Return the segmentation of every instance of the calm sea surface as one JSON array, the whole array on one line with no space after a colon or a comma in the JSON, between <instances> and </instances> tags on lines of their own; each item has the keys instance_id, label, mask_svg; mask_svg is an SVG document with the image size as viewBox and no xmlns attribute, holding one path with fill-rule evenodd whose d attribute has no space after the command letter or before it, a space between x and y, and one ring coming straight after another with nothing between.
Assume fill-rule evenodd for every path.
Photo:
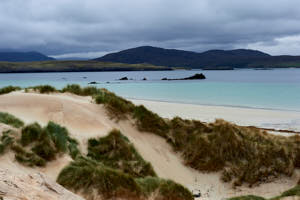
<instances>
[{"instance_id":1,"label":"calm sea surface","mask_svg":"<svg viewBox=\"0 0 300 200\"><path fill-rule=\"evenodd\" d=\"M300 111L300 69L288 69L258 70L242 69L244 70L210 71L195 70L189 71L182 70L174 71L160 71L138 72L90 72L46 73L26 73L0 74L0 87L11 85L25 87L43 84L49 84L59 88L69 84L75 83L86 87L90 81L96 81L100 83L96 87L103 87L108 89L123 97L130 98L177 102L210 105L219 105L248 107L290 110ZM204 73L207 78L206 80L176 81L161 81L162 77L173 78L183 78L192 75L196 73ZM125 81L118 81L117 79L126 76L133 80ZM145 77L148 81L141 81Z\"/></svg>"}]
</instances>

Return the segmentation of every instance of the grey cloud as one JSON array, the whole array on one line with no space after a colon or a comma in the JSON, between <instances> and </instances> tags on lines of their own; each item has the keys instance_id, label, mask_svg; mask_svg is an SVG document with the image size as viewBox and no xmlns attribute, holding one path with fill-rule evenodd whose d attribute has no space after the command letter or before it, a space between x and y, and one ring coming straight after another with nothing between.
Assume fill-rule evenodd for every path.
<instances>
[{"instance_id":1,"label":"grey cloud","mask_svg":"<svg viewBox=\"0 0 300 200\"><path fill-rule=\"evenodd\" d=\"M67 56L65 55L85 56L98 55L97 52L110 52L141 45L151 45L169 48L178 48L196 51L219 48L223 49L242 48L255 48L277 54L285 53L284 47L294 42L292 54L297 54L300 47L299 41L300 29L300 2L296 0L276 0L268 1L254 0L250 1L232 0L190 0L186 1L180 0L96 0L25 0L0 0L0 49L35 50L40 51L49 55ZM292 41L281 40L290 36Z\"/></svg>"}]
</instances>

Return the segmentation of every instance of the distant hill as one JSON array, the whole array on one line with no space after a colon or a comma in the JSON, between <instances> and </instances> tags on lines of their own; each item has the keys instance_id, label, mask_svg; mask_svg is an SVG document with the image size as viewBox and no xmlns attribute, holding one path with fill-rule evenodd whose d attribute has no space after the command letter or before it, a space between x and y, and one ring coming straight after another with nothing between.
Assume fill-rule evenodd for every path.
<instances>
[{"instance_id":1,"label":"distant hill","mask_svg":"<svg viewBox=\"0 0 300 200\"><path fill-rule=\"evenodd\" d=\"M167 49L149 46L141 46L143 47L138 47L121 51L116 53L111 53L99 58L93 59L97 61L114 62L126 63L130 64L143 63L173 67L205 68L217 68L232 67L236 68L257 67L300 67L300 56L272 56L260 51L247 49L225 50L211 50L200 53L189 51L171 49Z\"/></svg>"},{"instance_id":2,"label":"distant hill","mask_svg":"<svg viewBox=\"0 0 300 200\"><path fill-rule=\"evenodd\" d=\"M25 62L38 61L42 61L55 60L55 59L42 54L38 52L0 52L0 61L13 62Z\"/></svg>"}]
</instances>

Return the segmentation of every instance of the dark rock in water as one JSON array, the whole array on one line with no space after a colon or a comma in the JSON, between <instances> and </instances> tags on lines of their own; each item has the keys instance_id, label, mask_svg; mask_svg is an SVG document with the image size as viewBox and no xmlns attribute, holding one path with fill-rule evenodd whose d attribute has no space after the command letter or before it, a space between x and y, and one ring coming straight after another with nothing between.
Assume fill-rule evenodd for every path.
<instances>
[{"instance_id":1,"label":"dark rock in water","mask_svg":"<svg viewBox=\"0 0 300 200\"><path fill-rule=\"evenodd\" d=\"M183 79L185 80L189 80L202 79L206 79L205 75L201 73L201 74L196 73L195 75L185 78Z\"/></svg>"},{"instance_id":2,"label":"dark rock in water","mask_svg":"<svg viewBox=\"0 0 300 200\"><path fill-rule=\"evenodd\" d=\"M108 81L105 83L109 84L111 82Z\"/></svg>"},{"instance_id":3,"label":"dark rock in water","mask_svg":"<svg viewBox=\"0 0 300 200\"><path fill-rule=\"evenodd\" d=\"M98 82L92 81L92 82L87 83L89 84L100 84Z\"/></svg>"},{"instance_id":4,"label":"dark rock in water","mask_svg":"<svg viewBox=\"0 0 300 200\"><path fill-rule=\"evenodd\" d=\"M202 74L198 74L198 73L194 75L189 77L184 78L174 79L163 78L160 80L170 80L168 81L173 80L197 80L206 79L205 75L201 73Z\"/></svg>"},{"instance_id":5,"label":"dark rock in water","mask_svg":"<svg viewBox=\"0 0 300 200\"><path fill-rule=\"evenodd\" d=\"M88 77L83 77L83 79L86 79Z\"/></svg>"},{"instance_id":6,"label":"dark rock in water","mask_svg":"<svg viewBox=\"0 0 300 200\"><path fill-rule=\"evenodd\" d=\"M128 80L128 78L127 77L123 77L118 80Z\"/></svg>"},{"instance_id":7,"label":"dark rock in water","mask_svg":"<svg viewBox=\"0 0 300 200\"><path fill-rule=\"evenodd\" d=\"M144 81L148 79L144 77L142 80Z\"/></svg>"}]
</instances>

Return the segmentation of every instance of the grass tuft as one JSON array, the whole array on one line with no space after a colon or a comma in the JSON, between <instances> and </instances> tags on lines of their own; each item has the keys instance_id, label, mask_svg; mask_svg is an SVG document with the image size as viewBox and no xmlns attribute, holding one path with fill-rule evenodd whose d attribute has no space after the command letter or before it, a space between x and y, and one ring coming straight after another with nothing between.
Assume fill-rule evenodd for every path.
<instances>
[{"instance_id":1,"label":"grass tuft","mask_svg":"<svg viewBox=\"0 0 300 200\"><path fill-rule=\"evenodd\" d=\"M42 158L34 153L28 151L21 146L16 144L17 145L12 145L12 149L15 153L15 158L18 162L30 167L37 166L41 167L46 165L46 161Z\"/></svg>"},{"instance_id":2,"label":"grass tuft","mask_svg":"<svg viewBox=\"0 0 300 200\"><path fill-rule=\"evenodd\" d=\"M116 130L112 130L108 136L97 139L90 139L88 142L88 154L87 156L101 162L105 165L113 168L118 169L134 177L157 176L153 169L152 165L144 160L134 147L125 136L122 135L120 131Z\"/></svg>"},{"instance_id":3,"label":"grass tuft","mask_svg":"<svg viewBox=\"0 0 300 200\"><path fill-rule=\"evenodd\" d=\"M94 99L97 104L104 104L110 115L114 118L119 119L126 119L128 114L132 113L135 106L129 101L126 100L105 89L100 89L98 93L94 96Z\"/></svg>"},{"instance_id":4,"label":"grass tuft","mask_svg":"<svg viewBox=\"0 0 300 200\"><path fill-rule=\"evenodd\" d=\"M30 87L29 90L30 88L33 89L35 91L36 91L43 94L46 93L52 93L57 92L56 88L52 87L54 86L46 85L40 85L38 86Z\"/></svg>"},{"instance_id":5,"label":"grass tuft","mask_svg":"<svg viewBox=\"0 0 300 200\"><path fill-rule=\"evenodd\" d=\"M114 197L135 198L139 197L141 193L141 189L132 177L121 172L108 167L98 162L88 158L82 157L78 157L76 160L62 170L57 178L57 182L63 186L76 192L77 191L83 192L83 193L87 199L93 199L89 196L93 194L93 190L97 192L97 196L99 195L106 199Z\"/></svg>"},{"instance_id":6,"label":"grass tuft","mask_svg":"<svg viewBox=\"0 0 300 200\"><path fill-rule=\"evenodd\" d=\"M154 199L169 200L173 199L176 200L192 200L193 198L192 194L184 187L172 181L161 179L154 177L139 178L135 179L130 175L104 165L100 162L93 160L93 159L80 156L61 171L56 181L63 186L75 192L82 193L86 199L93 199L100 196L105 199L114 199L118 198L133 199L145 199L152 194L158 191L159 195Z\"/></svg>"},{"instance_id":7,"label":"grass tuft","mask_svg":"<svg viewBox=\"0 0 300 200\"><path fill-rule=\"evenodd\" d=\"M159 135L163 137L167 137L167 133L169 132L169 126L165 120L156 114L152 112L147 109L142 105L138 106L136 106L133 111L133 116L137 121L137 125L139 129L139 130L151 132Z\"/></svg>"},{"instance_id":8,"label":"grass tuft","mask_svg":"<svg viewBox=\"0 0 300 200\"><path fill-rule=\"evenodd\" d=\"M15 91L21 90L21 88L16 86L9 86L1 88L0 89L0 95L9 93Z\"/></svg>"},{"instance_id":9,"label":"grass tuft","mask_svg":"<svg viewBox=\"0 0 300 200\"><path fill-rule=\"evenodd\" d=\"M13 126L13 127L18 128L22 127L24 124L24 122L12 115L8 113L2 112L0 112L0 123L2 123Z\"/></svg>"},{"instance_id":10,"label":"grass tuft","mask_svg":"<svg viewBox=\"0 0 300 200\"><path fill-rule=\"evenodd\" d=\"M43 131L41 126L37 123L33 123L33 124L28 125L23 128L22 131L21 140L21 144L24 146L26 146L40 139L41 137L42 131Z\"/></svg>"}]
</instances>

